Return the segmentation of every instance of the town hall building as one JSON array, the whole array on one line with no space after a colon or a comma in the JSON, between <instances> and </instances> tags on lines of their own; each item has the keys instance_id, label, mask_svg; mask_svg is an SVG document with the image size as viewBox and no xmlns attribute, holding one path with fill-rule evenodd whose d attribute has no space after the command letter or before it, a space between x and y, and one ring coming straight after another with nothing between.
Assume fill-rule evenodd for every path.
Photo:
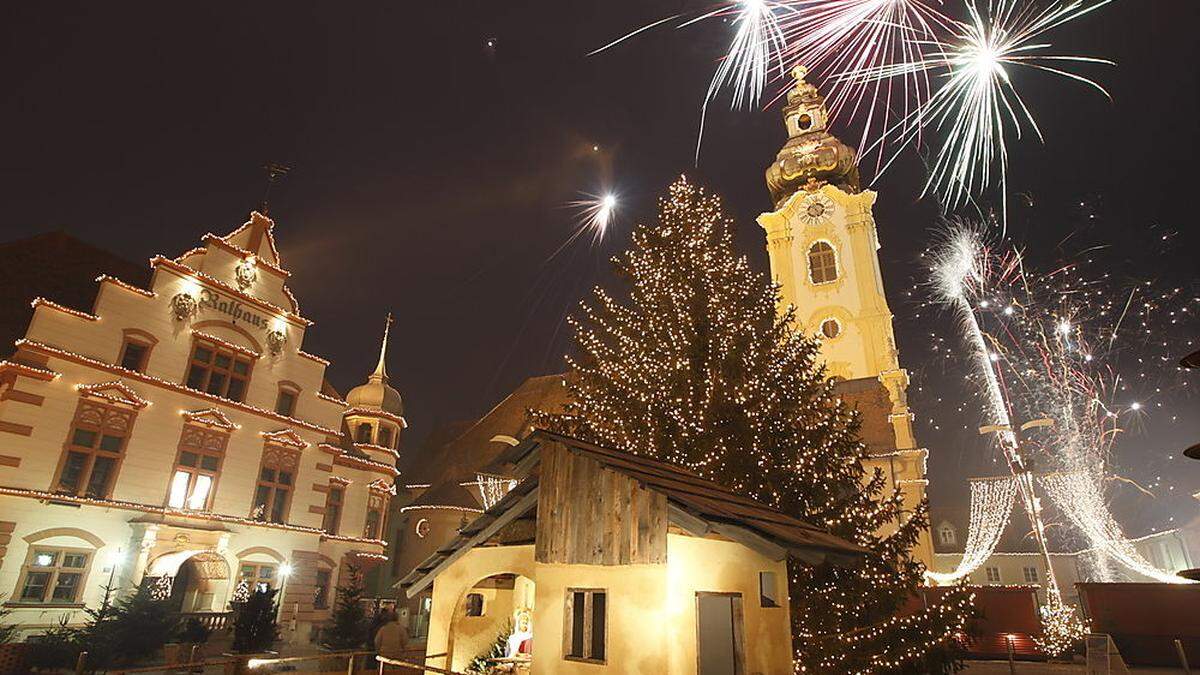
<instances>
[{"instance_id":1,"label":"town hall building","mask_svg":"<svg viewBox=\"0 0 1200 675\"><path fill-rule=\"evenodd\" d=\"M83 608L99 606L109 587L121 593L147 580L182 613L192 613L214 627L224 622L229 603L258 587L280 588L281 620L301 637L329 617L335 587L351 564L364 569L382 562L400 438L406 425L400 395L389 385L385 367L386 331L377 369L343 400L324 378L329 362L302 349L309 326L287 285L289 274L276 248L273 221L258 212L227 236L204 234L199 246L176 257L154 256L150 283L144 288L107 275L100 275L94 307L68 307L43 298L33 299L33 316L12 357L0 363L0 596L11 613L6 620L29 632L84 620Z\"/></svg>"}]
</instances>

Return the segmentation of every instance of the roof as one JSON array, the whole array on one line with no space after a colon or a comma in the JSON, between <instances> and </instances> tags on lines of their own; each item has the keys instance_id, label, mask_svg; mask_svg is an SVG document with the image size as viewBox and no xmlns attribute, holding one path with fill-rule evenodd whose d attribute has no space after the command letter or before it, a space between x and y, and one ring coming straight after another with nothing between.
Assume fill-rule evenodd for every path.
<instances>
[{"instance_id":1,"label":"roof","mask_svg":"<svg viewBox=\"0 0 1200 675\"><path fill-rule=\"evenodd\" d=\"M891 423L892 403L886 388L877 377L834 381L833 386L834 393L850 407L859 410L861 423L859 435L869 454L874 455L888 454L896 451L895 432Z\"/></svg>"},{"instance_id":2,"label":"roof","mask_svg":"<svg viewBox=\"0 0 1200 675\"><path fill-rule=\"evenodd\" d=\"M790 554L810 563L829 561L846 564L866 553L865 549L772 507L734 492L729 488L705 479L682 467L537 429L518 446L511 448L496 460L514 467L525 478L496 504L462 530L457 537L420 564L396 585L413 595L432 582L433 577L459 557L494 534L504 525L536 508L538 480L533 468L540 462L539 449L546 442L560 443L569 450L599 462L603 467L637 480L642 487L666 495L670 522L697 536L712 534L721 535L760 551L779 551L778 559Z\"/></svg>"},{"instance_id":3,"label":"roof","mask_svg":"<svg viewBox=\"0 0 1200 675\"><path fill-rule=\"evenodd\" d=\"M454 510L470 511L478 513L482 511L478 502L467 489L455 483L441 483L427 490L409 504L400 508L400 512L425 508L440 508Z\"/></svg>"},{"instance_id":4,"label":"roof","mask_svg":"<svg viewBox=\"0 0 1200 675\"><path fill-rule=\"evenodd\" d=\"M532 408L550 412L559 411L568 399L568 393L563 383L563 375L555 374L528 378L509 395L452 441L446 444L440 452L432 453L423 461L420 473L429 477L430 482L460 482L474 480L478 471L487 466L511 446L510 441L494 440L501 436L520 440L532 430L528 413Z\"/></svg>"}]
</instances>

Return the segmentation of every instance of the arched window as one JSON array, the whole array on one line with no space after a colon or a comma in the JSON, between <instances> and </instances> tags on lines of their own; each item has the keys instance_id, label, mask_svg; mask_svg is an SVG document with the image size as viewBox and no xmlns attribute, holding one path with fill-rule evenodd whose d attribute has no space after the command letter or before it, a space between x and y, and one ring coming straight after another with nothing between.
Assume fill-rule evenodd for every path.
<instances>
[{"instance_id":1,"label":"arched window","mask_svg":"<svg viewBox=\"0 0 1200 675\"><path fill-rule=\"evenodd\" d=\"M835 251L829 243L822 241L815 243L810 247L808 255L811 281L815 284L829 283L836 280L838 276L837 264Z\"/></svg>"}]
</instances>

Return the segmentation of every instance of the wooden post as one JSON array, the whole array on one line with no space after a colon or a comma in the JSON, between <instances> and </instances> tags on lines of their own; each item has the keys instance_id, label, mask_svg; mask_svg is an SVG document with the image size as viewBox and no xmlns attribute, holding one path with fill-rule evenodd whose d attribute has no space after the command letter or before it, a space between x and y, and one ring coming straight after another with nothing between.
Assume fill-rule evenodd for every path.
<instances>
[{"instance_id":1,"label":"wooden post","mask_svg":"<svg viewBox=\"0 0 1200 675\"><path fill-rule=\"evenodd\" d=\"M1005 639L1006 639L1006 643L1008 659L1010 675L1015 675L1015 668L1014 651L1013 636L1010 634L1006 634Z\"/></svg>"},{"instance_id":2,"label":"wooden post","mask_svg":"<svg viewBox=\"0 0 1200 675\"><path fill-rule=\"evenodd\" d=\"M1180 639L1175 639L1174 643L1181 666L1185 675L1191 675L1191 671L1189 666L1184 648Z\"/></svg>"},{"instance_id":3,"label":"wooden post","mask_svg":"<svg viewBox=\"0 0 1200 675\"><path fill-rule=\"evenodd\" d=\"M346 672L346 675L354 675L355 665L355 656L352 654L348 656L348 660Z\"/></svg>"}]
</instances>

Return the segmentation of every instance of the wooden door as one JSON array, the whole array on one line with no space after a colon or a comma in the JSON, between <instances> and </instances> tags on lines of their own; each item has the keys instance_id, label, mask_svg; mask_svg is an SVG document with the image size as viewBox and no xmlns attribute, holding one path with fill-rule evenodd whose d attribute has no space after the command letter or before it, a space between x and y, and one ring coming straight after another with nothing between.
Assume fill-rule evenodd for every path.
<instances>
[{"instance_id":1,"label":"wooden door","mask_svg":"<svg viewBox=\"0 0 1200 675\"><path fill-rule=\"evenodd\" d=\"M697 592L697 642L698 675L743 675L745 671L744 660L742 598L740 593L715 593Z\"/></svg>"}]
</instances>

